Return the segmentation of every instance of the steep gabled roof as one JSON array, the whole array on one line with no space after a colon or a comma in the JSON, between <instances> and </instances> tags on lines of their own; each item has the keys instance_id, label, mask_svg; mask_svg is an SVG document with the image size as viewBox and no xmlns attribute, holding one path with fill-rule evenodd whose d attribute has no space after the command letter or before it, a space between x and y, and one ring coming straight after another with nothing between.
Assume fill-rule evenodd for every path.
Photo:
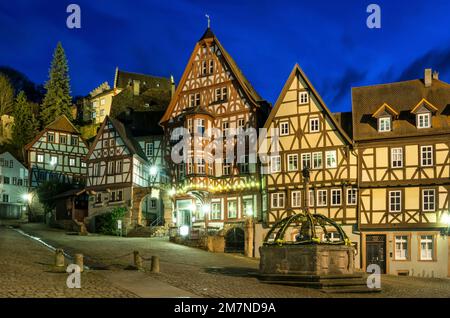
<instances>
[{"instance_id":1,"label":"steep gabled roof","mask_svg":"<svg viewBox=\"0 0 450 318\"><path fill-rule=\"evenodd\" d=\"M331 112L328 108L323 100L299 65L295 63L295 65L279 96L266 121L264 128L268 129L280 107L283 102L284 98L292 83L298 74L300 75L310 89L312 93L322 107L326 115L339 132L347 142L351 145L352 141L346 132L336 118Z\"/></svg>"},{"instance_id":2,"label":"steep gabled roof","mask_svg":"<svg viewBox=\"0 0 450 318\"><path fill-rule=\"evenodd\" d=\"M81 133L79 131L65 115L61 115L52 122L45 127L42 131L37 134L33 140L26 145L25 144L25 149L27 150L33 146L47 131L56 131L61 132L68 133L79 136L81 142L85 143L85 144L87 148L87 145L83 138L81 137Z\"/></svg>"},{"instance_id":3,"label":"steep gabled roof","mask_svg":"<svg viewBox=\"0 0 450 318\"><path fill-rule=\"evenodd\" d=\"M65 132L73 134L81 134L78 130L72 123L65 115L61 115L48 125L44 129Z\"/></svg>"},{"instance_id":4,"label":"steep gabled roof","mask_svg":"<svg viewBox=\"0 0 450 318\"><path fill-rule=\"evenodd\" d=\"M109 121L117 132L130 152L133 156L135 154L139 156L142 160L147 161L146 156L142 149L138 143L132 135L130 130L125 127L121 122L111 117L106 116L99 130L98 131L94 141L91 146L87 155L86 154L86 159L88 159L94 150L105 127L108 122Z\"/></svg>"},{"instance_id":5,"label":"steep gabled roof","mask_svg":"<svg viewBox=\"0 0 450 318\"><path fill-rule=\"evenodd\" d=\"M394 116L398 116L399 114L399 112L392 107L386 103L383 103L372 115L372 117L377 118L381 116L386 112L391 115Z\"/></svg>"},{"instance_id":6,"label":"steep gabled roof","mask_svg":"<svg viewBox=\"0 0 450 318\"><path fill-rule=\"evenodd\" d=\"M224 48L213 32L209 27L204 34L196 44L192 53L173 97L163 117L160 122L160 124L168 120L174 108L177 101L179 95L183 87L183 83L185 82L190 71L195 57L195 54L201 45L206 41L213 41L217 46L222 54L225 62L230 68L232 73L236 78L239 84L246 93L250 100L255 106L259 107L263 100L250 83L231 56Z\"/></svg>"}]
</instances>

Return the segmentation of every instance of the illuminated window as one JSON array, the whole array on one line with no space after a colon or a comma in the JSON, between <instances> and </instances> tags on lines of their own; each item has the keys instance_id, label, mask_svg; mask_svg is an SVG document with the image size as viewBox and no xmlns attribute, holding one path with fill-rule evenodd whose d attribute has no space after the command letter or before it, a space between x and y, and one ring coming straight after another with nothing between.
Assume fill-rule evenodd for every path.
<instances>
[{"instance_id":1,"label":"illuminated window","mask_svg":"<svg viewBox=\"0 0 450 318\"><path fill-rule=\"evenodd\" d=\"M329 168L336 168L337 166L337 155L335 150L331 151L327 151L326 154L326 167Z\"/></svg>"},{"instance_id":2,"label":"illuminated window","mask_svg":"<svg viewBox=\"0 0 450 318\"><path fill-rule=\"evenodd\" d=\"M400 236L395 236L395 260L407 260L408 258L408 236L404 236L402 235Z\"/></svg>"},{"instance_id":3,"label":"illuminated window","mask_svg":"<svg viewBox=\"0 0 450 318\"><path fill-rule=\"evenodd\" d=\"M228 218L237 218L237 204L236 200L232 200L231 202L230 199L227 203L228 211Z\"/></svg>"},{"instance_id":4,"label":"illuminated window","mask_svg":"<svg viewBox=\"0 0 450 318\"><path fill-rule=\"evenodd\" d=\"M211 203L211 219L214 220L218 220L222 219L221 204L221 202L215 202Z\"/></svg>"},{"instance_id":5,"label":"illuminated window","mask_svg":"<svg viewBox=\"0 0 450 318\"><path fill-rule=\"evenodd\" d=\"M278 154L278 156L272 156L271 159L271 172L273 173L280 172L281 170L281 158Z\"/></svg>"},{"instance_id":6,"label":"illuminated window","mask_svg":"<svg viewBox=\"0 0 450 318\"><path fill-rule=\"evenodd\" d=\"M422 235L420 238L420 260L433 260L434 250L434 240L432 235Z\"/></svg>"}]
</instances>

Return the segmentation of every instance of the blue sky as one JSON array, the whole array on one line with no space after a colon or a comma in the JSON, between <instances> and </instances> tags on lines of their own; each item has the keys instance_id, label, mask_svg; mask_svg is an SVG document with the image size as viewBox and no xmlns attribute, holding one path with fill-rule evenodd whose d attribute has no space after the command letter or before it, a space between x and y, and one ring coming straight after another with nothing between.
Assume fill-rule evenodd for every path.
<instances>
[{"instance_id":1,"label":"blue sky","mask_svg":"<svg viewBox=\"0 0 450 318\"><path fill-rule=\"evenodd\" d=\"M38 84L46 80L51 57L57 41L62 41L68 57L73 95L84 95L106 80L112 85L115 67L130 71L162 76L173 75L178 83L196 41L201 37L207 25L205 13L211 15L213 31L259 93L270 102L275 102L294 64L298 62L332 111L348 111L351 107L351 87L423 77L423 69L430 67L439 71L441 80L450 82L450 1L442 0L416 1L367 1L353 0L331 1L320 0L310 1L234 1L144 1L106 0L84 1L15 0L0 2L0 64L16 68ZM81 29L67 29L66 24L66 8L71 2L81 6ZM368 29L366 8L371 2L381 6L381 29Z\"/></svg>"}]
</instances>

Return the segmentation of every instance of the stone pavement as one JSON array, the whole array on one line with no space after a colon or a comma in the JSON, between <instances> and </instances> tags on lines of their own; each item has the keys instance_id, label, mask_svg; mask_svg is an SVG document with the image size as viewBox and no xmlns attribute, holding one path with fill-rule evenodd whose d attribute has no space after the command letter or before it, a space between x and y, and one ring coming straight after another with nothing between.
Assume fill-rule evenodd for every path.
<instances>
[{"instance_id":1,"label":"stone pavement","mask_svg":"<svg viewBox=\"0 0 450 318\"><path fill-rule=\"evenodd\" d=\"M106 268L114 272L122 272L133 260L132 252L138 249L145 259L149 259L153 255L159 256L161 261L161 274L144 273L144 275L199 296L208 297L265 297L269 298L276 297L385 297L450 297L450 279L428 279L412 277L382 276L382 292L374 294L325 294L317 290L290 286L270 285L259 282L255 276L258 271L259 261L232 254L212 253L197 249L170 243L167 239L155 238L124 238L98 235L80 236L67 235L64 231L48 228L40 224L26 224L21 227L24 231L40 237L54 246L63 248L67 252L72 255L80 252L84 254L87 264L97 268ZM150 263L145 261L145 266L149 269Z\"/></svg>"},{"instance_id":2,"label":"stone pavement","mask_svg":"<svg viewBox=\"0 0 450 318\"><path fill-rule=\"evenodd\" d=\"M54 252L40 243L24 236L16 231L5 227L0 227L0 266L1 270L0 281L0 298L8 297L57 298L103 298L118 297L122 298L139 297L195 297L197 296L155 279L141 272L133 271L102 271L88 270L81 274L81 289L71 289L67 287L66 282L68 274L64 272L57 272L53 269L54 259ZM66 258L66 265L71 262Z\"/></svg>"}]
</instances>

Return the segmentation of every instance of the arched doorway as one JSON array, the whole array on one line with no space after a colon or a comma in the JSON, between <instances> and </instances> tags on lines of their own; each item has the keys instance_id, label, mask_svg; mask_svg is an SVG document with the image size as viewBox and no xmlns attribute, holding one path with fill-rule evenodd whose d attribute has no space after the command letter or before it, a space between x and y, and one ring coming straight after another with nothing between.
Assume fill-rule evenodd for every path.
<instances>
[{"instance_id":1,"label":"arched doorway","mask_svg":"<svg viewBox=\"0 0 450 318\"><path fill-rule=\"evenodd\" d=\"M245 249L245 233L243 229L239 227L233 227L226 233L225 238L225 252L230 253L244 253Z\"/></svg>"}]
</instances>

